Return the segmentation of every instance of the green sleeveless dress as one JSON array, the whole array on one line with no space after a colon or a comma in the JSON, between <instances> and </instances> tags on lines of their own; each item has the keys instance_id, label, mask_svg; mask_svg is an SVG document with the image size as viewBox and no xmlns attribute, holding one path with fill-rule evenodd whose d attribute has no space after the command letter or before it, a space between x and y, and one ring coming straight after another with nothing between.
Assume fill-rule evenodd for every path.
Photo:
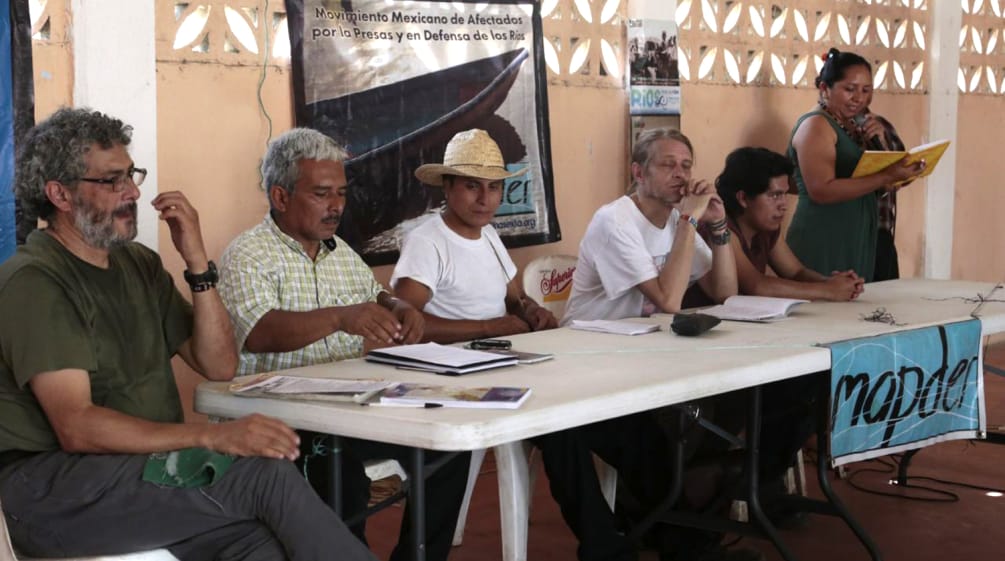
<instances>
[{"instance_id":1,"label":"green sleeveless dress","mask_svg":"<svg viewBox=\"0 0 1005 561\"><path fill-rule=\"evenodd\" d=\"M805 266L827 276L833 271L853 270L868 283L873 280L876 254L878 217L876 194L871 193L846 202L827 204L814 203L810 198L799 167L796 149L792 144L792 137L805 119L814 115L823 115L837 134L835 172L837 179L850 177L864 150L824 111L815 110L800 117L791 133L787 153L794 165L794 178L798 187L798 203L786 237L787 243Z\"/></svg>"}]
</instances>

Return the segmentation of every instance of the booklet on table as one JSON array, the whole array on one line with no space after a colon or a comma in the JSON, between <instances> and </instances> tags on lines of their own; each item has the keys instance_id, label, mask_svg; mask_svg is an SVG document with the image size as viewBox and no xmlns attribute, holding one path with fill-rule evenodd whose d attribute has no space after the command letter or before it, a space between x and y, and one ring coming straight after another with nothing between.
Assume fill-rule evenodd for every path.
<instances>
[{"instance_id":1,"label":"booklet on table","mask_svg":"<svg viewBox=\"0 0 1005 561\"><path fill-rule=\"evenodd\" d=\"M445 407L511 409L519 408L531 394L531 389L524 387L493 387L471 388L412 383L401 383L384 391L379 399L381 404L436 404Z\"/></svg>"}]
</instances>

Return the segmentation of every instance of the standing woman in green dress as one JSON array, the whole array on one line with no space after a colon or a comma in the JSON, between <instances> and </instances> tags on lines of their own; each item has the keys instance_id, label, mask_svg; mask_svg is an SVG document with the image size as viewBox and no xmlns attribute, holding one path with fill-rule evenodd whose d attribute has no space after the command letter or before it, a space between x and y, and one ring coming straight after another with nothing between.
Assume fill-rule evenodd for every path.
<instances>
[{"instance_id":1,"label":"standing woman in green dress","mask_svg":"<svg viewBox=\"0 0 1005 561\"><path fill-rule=\"evenodd\" d=\"M786 240L795 255L808 267L824 275L851 270L867 282L873 281L877 244L877 195L886 190L898 189L892 185L917 175L924 169L924 160L912 165L898 163L871 175L851 179L852 173L865 149L883 135L883 126L868 110L873 88L871 65L858 54L830 49L816 82L819 93L818 107L800 117L793 130L787 153L795 166L793 177L798 187L798 203Z\"/></svg>"}]
</instances>

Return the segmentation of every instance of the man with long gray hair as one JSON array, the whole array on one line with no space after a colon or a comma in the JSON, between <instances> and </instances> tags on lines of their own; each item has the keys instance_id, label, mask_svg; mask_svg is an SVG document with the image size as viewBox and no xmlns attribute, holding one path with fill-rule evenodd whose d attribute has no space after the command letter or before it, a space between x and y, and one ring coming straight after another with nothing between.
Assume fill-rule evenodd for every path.
<instances>
[{"instance_id":1,"label":"man with long gray hair","mask_svg":"<svg viewBox=\"0 0 1005 561\"><path fill-rule=\"evenodd\" d=\"M406 302L390 296L360 257L335 233L345 207L348 184L344 166L346 151L320 132L298 127L277 137L269 145L260 170L270 209L261 223L238 236L226 250L222 259L221 293L235 326L237 345L240 355L239 376L361 357L365 344L372 346L419 342L425 328L421 313ZM427 560L443 561L448 555L465 486L470 454L464 453L447 461L427 475L426 533ZM410 450L405 447L355 439L343 439L341 458L343 473L342 495L346 516L354 516L367 508L370 480L365 476L364 461L391 458L407 461ZM324 449L325 435L301 430L303 460L308 478L321 496L331 502L335 490L328 488L331 457ZM409 517L406 513L393 560L409 559ZM427 463L439 463L440 454L426 452ZM363 523L352 528L361 539L365 539Z\"/></svg>"},{"instance_id":2,"label":"man with long gray hair","mask_svg":"<svg viewBox=\"0 0 1005 561\"><path fill-rule=\"evenodd\" d=\"M146 171L135 166L127 150L132 129L117 119L87 109L61 109L28 133L17 157L15 190L31 220L44 219L48 226L31 233L13 257L0 266L0 479L0 493L15 547L32 557L73 557L121 554L166 547L179 559L324 560L337 551L341 559L372 560L372 556L310 489L290 463L298 454L296 433L277 420L257 415L219 424L185 423L171 364L174 354L210 380L231 380L237 363L232 328L216 288L216 271L205 250L197 212L181 192L162 192L151 201L186 266L192 304L181 296L156 253L135 242L137 202Z\"/></svg>"}]
</instances>

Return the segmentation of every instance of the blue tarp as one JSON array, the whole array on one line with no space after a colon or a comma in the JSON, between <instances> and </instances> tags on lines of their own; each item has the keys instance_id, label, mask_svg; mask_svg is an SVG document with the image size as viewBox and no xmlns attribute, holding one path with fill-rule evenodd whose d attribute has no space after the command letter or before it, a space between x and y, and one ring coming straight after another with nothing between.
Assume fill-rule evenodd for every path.
<instances>
[{"instance_id":1,"label":"blue tarp","mask_svg":"<svg viewBox=\"0 0 1005 561\"><path fill-rule=\"evenodd\" d=\"M12 189L14 170L14 148L13 133L14 105L13 101L12 76L13 61L12 56L11 13L9 0L0 0L0 263L14 253L16 243L15 230L15 203Z\"/></svg>"}]
</instances>

